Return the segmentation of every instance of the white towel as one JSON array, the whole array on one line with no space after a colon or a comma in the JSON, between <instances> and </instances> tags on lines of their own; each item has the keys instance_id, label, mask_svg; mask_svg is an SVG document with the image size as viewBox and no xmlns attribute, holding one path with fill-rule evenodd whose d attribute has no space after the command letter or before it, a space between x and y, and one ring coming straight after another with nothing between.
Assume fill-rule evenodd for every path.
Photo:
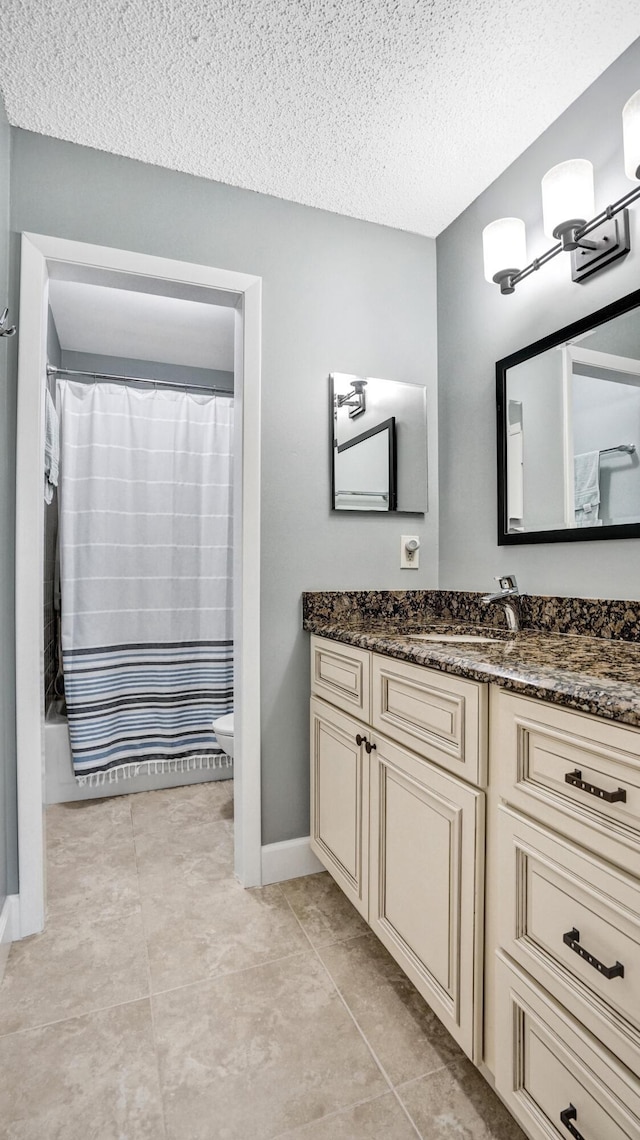
<instances>
[{"instance_id":1,"label":"white towel","mask_svg":"<svg viewBox=\"0 0 640 1140\"><path fill-rule=\"evenodd\" d=\"M45 425L44 466L45 477L44 488L45 503L51 503L53 496L53 488L58 486L59 464L59 418L52 398L48 389L45 387Z\"/></svg>"},{"instance_id":2,"label":"white towel","mask_svg":"<svg viewBox=\"0 0 640 1140\"><path fill-rule=\"evenodd\" d=\"M574 508L576 527L590 527L602 525L602 521L598 517L600 497L599 475L600 451L594 451L575 455L574 460Z\"/></svg>"}]
</instances>

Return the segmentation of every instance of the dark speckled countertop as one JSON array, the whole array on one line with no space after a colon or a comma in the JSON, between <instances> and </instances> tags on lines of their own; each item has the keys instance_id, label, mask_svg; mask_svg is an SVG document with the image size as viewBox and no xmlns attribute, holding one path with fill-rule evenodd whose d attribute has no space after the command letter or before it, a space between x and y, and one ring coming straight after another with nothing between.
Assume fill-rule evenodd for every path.
<instances>
[{"instance_id":1,"label":"dark speckled countertop","mask_svg":"<svg viewBox=\"0 0 640 1140\"><path fill-rule=\"evenodd\" d=\"M382 615L371 612L328 613L325 607L309 605L305 599L303 629L315 634L476 681L493 683L515 693L543 700L604 718L640 727L640 642L615 638L526 628L513 635L504 628L488 625L486 610L481 624L474 620L471 625L460 621L443 621L442 614L421 614L418 622L415 614ZM411 641L411 633L460 633L473 632L497 639L488 643L447 643ZM493 610L493 621L501 621L502 614Z\"/></svg>"}]
</instances>

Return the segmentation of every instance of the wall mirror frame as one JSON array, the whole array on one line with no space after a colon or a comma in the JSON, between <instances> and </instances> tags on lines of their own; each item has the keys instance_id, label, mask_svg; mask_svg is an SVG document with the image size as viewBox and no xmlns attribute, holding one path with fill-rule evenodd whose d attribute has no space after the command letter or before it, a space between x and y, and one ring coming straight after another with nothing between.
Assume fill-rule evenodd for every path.
<instances>
[{"instance_id":1,"label":"wall mirror frame","mask_svg":"<svg viewBox=\"0 0 640 1140\"><path fill-rule=\"evenodd\" d=\"M635 321L627 316L640 308L640 289L496 362L498 493L498 546L640 537L640 311ZM585 479L582 470L591 461L593 470Z\"/></svg>"},{"instance_id":2,"label":"wall mirror frame","mask_svg":"<svg viewBox=\"0 0 640 1140\"><path fill-rule=\"evenodd\" d=\"M427 431L425 386L399 381L334 372L329 375L330 451L330 493L331 511L337 513L423 515L427 509Z\"/></svg>"}]
</instances>

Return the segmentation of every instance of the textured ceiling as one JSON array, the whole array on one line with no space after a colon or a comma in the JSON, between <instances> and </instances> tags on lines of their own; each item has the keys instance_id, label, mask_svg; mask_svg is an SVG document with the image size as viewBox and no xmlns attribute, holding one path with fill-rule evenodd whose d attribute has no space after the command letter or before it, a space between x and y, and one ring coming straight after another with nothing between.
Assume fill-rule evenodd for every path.
<instances>
[{"instance_id":1,"label":"textured ceiling","mask_svg":"<svg viewBox=\"0 0 640 1140\"><path fill-rule=\"evenodd\" d=\"M640 34L640 4L633 0L487 0L46 0L2 0L0 7L0 79L9 118L14 125L111 152L364 219L435 237Z\"/></svg>"},{"instance_id":2,"label":"textured ceiling","mask_svg":"<svg viewBox=\"0 0 640 1140\"><path fill-rule=\"evenodd\" d=\"M51 280L49 297L57 332L62 349L211 369L234 371L234 311L230 308L141 292L64 280Z\"/></svg>"}]
</instances>

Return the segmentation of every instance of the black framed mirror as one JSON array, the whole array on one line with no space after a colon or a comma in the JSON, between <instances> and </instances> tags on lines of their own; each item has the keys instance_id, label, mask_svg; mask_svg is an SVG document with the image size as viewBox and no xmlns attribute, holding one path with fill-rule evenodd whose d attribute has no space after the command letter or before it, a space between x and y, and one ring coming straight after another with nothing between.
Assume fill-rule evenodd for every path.
<instances>
[{"instance_id":1,"label":"black framed mirror","mask_svg":"<svg viewBox=\"0 0 640 1140\"><path fill-rule=\"evenodd\" d=\"M595 540L640 536L640 290L496 362L498 471L498 545Z\"/></svg>"},{"instance_id":2,"label":"black framed mirror","mask_svg":"<svg viewBox=\"0 0 640 1140\"><path fill-rule=\"evenodd\" d=\"M336 511L423 514L427 508L426 390L424 386L389 380L333 372L329 377L331 466L331 510Z\"/></svg>"}]
</instances>

